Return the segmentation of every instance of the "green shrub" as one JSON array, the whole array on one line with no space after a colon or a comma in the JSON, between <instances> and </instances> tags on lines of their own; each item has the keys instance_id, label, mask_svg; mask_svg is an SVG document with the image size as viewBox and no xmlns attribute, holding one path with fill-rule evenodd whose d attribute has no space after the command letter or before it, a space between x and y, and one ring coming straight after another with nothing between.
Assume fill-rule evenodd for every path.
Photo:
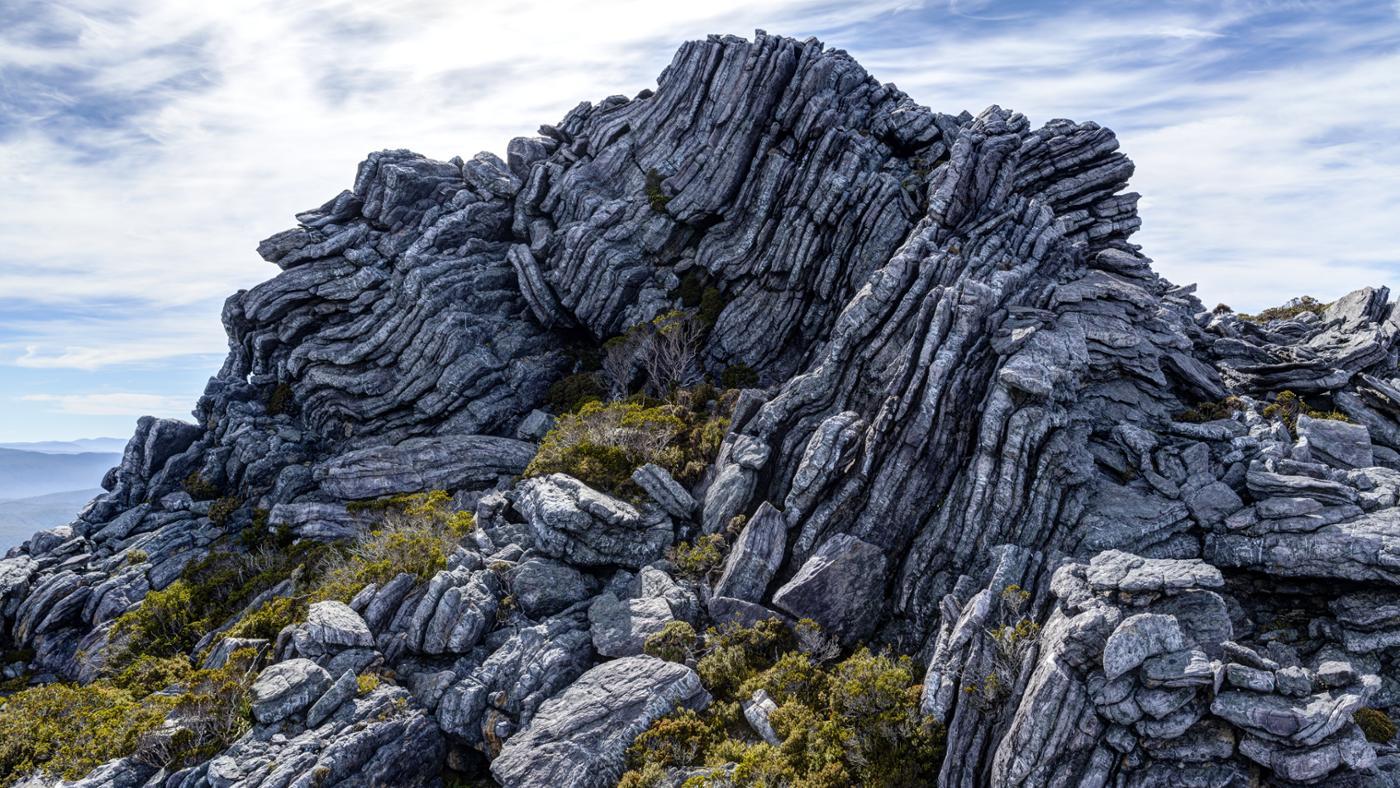
<instances>
[{"instance_id":1,"label":"green shrub","mask_svg":"<svg viewBox=\"0 0 1400 788\"><path fill-rule=\"evenodd\" d=\"M1319 301L1311 296L1304 295L1300 297L1291 305L1274 307L1265 309L1256 314L1237 313L1240 319L1263 325L1273 320L1280 320L1289 319L1308 311L1320 313L1330 305Z\"/></svg>"},{"instance_id":2,"label":"green shrub","mask_svg":"<svg viewBox=\"0 0 1400 788\"><path fill-rule=\"evenodd\" d=\"M375 673L364 673L357 676L357 695L366 695L372 692L379 687L382 682L381 678Z\"/></svg>"},{"instance_id":3,"label":"green shrub","mask_svg":"<svg viewBox=\"0 0 1400 788\"><path fill-rule=\"evenodd\" d=\"M259 638L275 641L279 633L287 626L295 623L301 619L305 611L306 605L304 601L293 597L275 597L268 600L244 616L226 632L226 636L241 638Z\"/></svg>"},{"instance_id":4,"label":"green shrub","mask_svg":"<svg viewBox=\"0 0 1400 788\"><path fill-rule=\"evenodd\" d=\"M215 669L195 671L186 681L186 690L176 697L174 707L175 726L149 730L138 740L137 759L159 768L177 770L206 760L224 749L251 727L251 687L258 664L258 654L252 649L242 649L233 653L224 665Z\"/></svg>"},{"instance_id":5,"label":"green shrub","mask_svg":"<svg viewBox=\"0 0 1400 788\"><path fill-rule=\"evenodd\" d=\"M136 565L149 561L149 555L146 551L139 549L132 549L126 553L126 560L129 565Z\"/></svg>"},{"instance_id":6,"label":"green shrub","mask_svg":"<svg viewBox=\"0 0 1400 788\"><path fill-rule=\"evenodd\" d=\"M568 413L576 411L588 403L603 400L606 394L598 373L594 372L582 372L563 377L549 386L545 393L544 403L549 409L557 413Z\"/></svg>"},{"instance_id":7,"label":"green shrub","mask_svg":"<svg viewBox=\"0 0 1400 788\"><path fill-rule=\"evenodd\" d=\"M191 471L183 481L183 489L195 500L211 500L219 497L221 491L217 486L205 480L198 471Z\"/></svg>"},{"instance_id":8,"label":"green shrub","mask_svg":"<svg viewBox=\"0 0 1400 788\"><path fill-rule=\"evenodd\" d=\"M353 513L378 513L386 516L397 515L408 520L431 526L441 526L457 539L464 539L475 527L475 517L473 512L453 510L451 494L444 490L434 490L422 493L404 493L366 501L355 501L347 504L347 510Z\"/></svg>"},{"instance_id":9,"label":"green shrub","mask_svg":"<svg viewBox=\"0 0 1400 788\"><path fill-rule=\"evenodd\" d=\"M691 444L687 410L671 406L650 407L637 402L586 403L577 413L563 414L542 441L535 457L524 472L526 477L560 473L568 474L596 488L612 494L634 497L640 492L629 477L636 468L647 463L656 463L676 474L705 447L696 448Z\"/></svg>"},{"instance_id":10,"label":"green shrub","mask_svg":"<svg viewBox=\"0 0 1400 788\"><path fill-rule=\"evenodd\" d=\"M680 284L670 295L673 299L679 300L682 306L688 309L693 309L700 305L704 290L704 278L700 269L692 268L681 277Z\"/></svg>"},{"instance_id":11,"label":"green shrub","mask_svg":"<svg viewBox=\"0 0 1400 788\"><path fill-rule=\"evenodd\" d=\"M222 527L227 523L228 519L241 505L241 501L234 497L221 497L210 506L208 517L214 525Z\"/></svg>"},{"instance_id":12,"label":"green shrub","mask_svg":"<svg viewBox=\"0 0 1400 788\"><path fill-rule=\"evenodd\" d=\"M95 682L85 686L57 683L29 688L0 699L0 784L9 785L35 771L70 780L79 778L103 762L134 754L141 736L159 726L176 702L174 697L153 696L145 699L105 682Z\"/></svg>"},{"instance_id":13,"label":"green shrub","mask_svg":"<svg viewBox=\"0 0 1400 788\"><path fill-rule=\"evenodd\" d=\"M714 287L704 288L696 316L704 325L714 325L727 302L720 290Z\"/></svg>"},{"instance_id":14,"label":"green shrub","mask_svg":"<svg viewBox=\"0 0 1400 788\"><path fill-rule=\"evenodd\" d=\"M663 178L657 169L653 168L646 173L644 190L649 204L653 211L665 214L670 198L663 190L662 185Z\"/></svg>"},{"instance_id":15,"label":"green shrub","mask_svg":"<svg viewBox=\"0 0 1400 788\"><path fill-rule=\"evenodd\" d=\"M1180 422L1199 423L1231 418L1233 414L1244 410L1246 406L1242 400L1234 396L1229 396L1217 402L1202 402L1191 408L1175 416L1175 420Z\"/></svg>"},{"instance_id":16,"label":"green shrub","mask_svg":"<svg viewBox=\"0 0 1400 788\"><path fill-rule=\"evenodd\" d=\"M269 415L278 415L291 413L295 405L293 388L286 382L280 382L274 388L269 397L266 410Z\"/></svg>"},{"instance_id":17,"label":"green shrub","mask_svg":"<svg viewBox=\"0 0 1400 788\"><path fill-rule=\"evenodd\" d=\"M1372 708L1361 708L1354 713L1354 719L1364 734L1368 741L1381 744L1390 742L1396 736L1397 726L1384 711Z\"/></svg>"},{"instance_id":18,"label":"green shrub","mask_svg":"<svg viewBox=\"0 0 1400 788\"><path fill-rule=\"evenodd\" d=\"M758 374L746 364L739 363L727 367L721 375L721 385L727 389L735 389L750 388L758 385Z\"/></svg>"},{"instance_id":19,"label":"green shrub","mask_svg":"<svg viewBox=\"0 0 1400 788\"><path fill-rule=\"evenodd\" d=\"M708 630L699 673L716 700L702 712L680 710L657 721L628 749L627 771L621 785L644 786L658 784L668 769L705 769L684 783L689 786L771 785L834 788L851 785L896 786L933 785L943 756L944 731L919 713L918 701L921 688L911 658L876 655L864 649L826 669L807 653L793 650L794 638L777 619L751 626ZM744 721L739 703L762 688L779 704L769 720L781 743L775 746L760 741Z\"/></svg>"},{"instance_id":20,"label":"green shrub","mask_svg":"<svg viewBox=\"0 0 1400 788\"><path fill-rule=\"evenodd\" d=\"M1303 398L1290 390L1286 390L1276 393L1274 401L1263 409L1263 417L1271 419L1279 419L1287 426L1290 431L1296 431L1296 423L1299 415L1305 415L1315 419L1325 419L1347 422L1351 421L1345 414L1335 410L1327 412L1312 408Z\"/></svg>"},{"instance_id":21,"label":"green shrub","mask_svg":"<svg viewBox=\"0 0 1400 788\"><path fill-rule=\"evenodd\" d=\"M426 519L391 518L383 527L372 530L352 543L343 553L332 556L310 595L314 599L348 601L368 584L384 584L403 571L426 581L446 567L447 559L459 544L459 538L449 524Z\"/></svg>"},{"instance_id":22,"label":"green shrub","mask_svg":"<svg viewBox=\"0 0 1400 788\"><path fill-rule=\"evenodd\" d=\"M680 542L668 550L670 559L676 566L678 576L691 580L703 581L723 564L725 557L724 549L726 546L724 538L717 533L698 537L692 542Z\"/></svg>"},{"instance_id":23,"label":"green shrub","mask_svg":"<svg viewBox=\"0 0 1400 788\"><path fill-rule=\"evenodd\" d=\"M692 656L698 639L696 632L692 625L684 621L670 621L660 631L647 637L644 642L643 653L665 660L683 664Z\"/></svg>"}]
</instances>

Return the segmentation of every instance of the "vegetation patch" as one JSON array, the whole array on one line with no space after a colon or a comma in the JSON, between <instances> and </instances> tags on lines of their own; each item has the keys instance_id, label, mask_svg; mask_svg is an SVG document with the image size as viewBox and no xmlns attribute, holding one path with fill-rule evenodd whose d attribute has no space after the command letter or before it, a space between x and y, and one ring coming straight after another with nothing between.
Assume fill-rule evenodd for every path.
<instances>
[{"instance_id":1,"label":"vegetation patch","mask_svg":"<svg viewBox=\"0 0 1400 788\"><path fill-rule=\"evenodd\" d=\"M1313 312L1319 314L1331 304L1319 301L1311 296L1304 295L1285 305L1265 309L1255 314L1237 313L1237 318L1258 324L1264 324L1274 320L1284 320L1293 318L1305 312Z\"/></svg>"},{"instance_id":2,"label":"vegetation patch","mask_svg":"<svg viewBox=\"0 0 1400 788\"><path fill-rule=\"evenodd\" d=\"M666 213L667 206L671 198L664 191L662 187L663 177L657 169L653 168L646 173L644 189L648 202L653 211L660 213Z\"/></svg>"},{"instance_id":3,"label":"vegetation patch","mask_svg":"<svg viewBox=\"0 0 1400 788\"><path fill-rule=\"evenodd\" d=\"M728 426L728 410L733 402L687 400L690 406L674 403L661 403L642 398L608 403L590 402L574 413L562 414L541 443L538 452L524 473L528 477L565 472L597 489L622 497L637 498L641 492L631 480L632 471L647 462L662 466L683 482L696 480L716 455Z\"/></svg>"},{"instance_id":4,"label":"vegetation patch","mask_svg":"<svg viewBox=\"0 0 1400 788\"><path fill-rule=\"evenodd\" d=\"M1354 713L1354 719L1364 734L1368 741L1375 743L1387 743L1396 737L1397 726L1386 713L1378 709L1370 708L1361 708Z\"/></svg>"},{"instance_id":5,"label":"vegetation patch","mask_svg":"<svg viewBox=\"0 0 1400 788\"><path fill-rule=\"evenodd\" d=\"M1228 396L1217 402L1202 402L1191 408L1175 416L1175 420L1180 422L1199 423L1231 418L1234 414L1246 409L1245 403L1236 396Z\"/></svg>"},{"instance_id":6,"label":"vegetation patch","mask_svg":"<svg viewBox=\"0 0 1400 788\"><path fill-rule=\"evenodd\" d=\"M74 780L109 760L131 756L158 768L177 769L211 757L245 732L250 724L249 688L257 666L257 654L249 648L235 653L224 667L212 670L193 670L186 659L141 658L115 677L83 685L56 683L29 688L0 699L0 785L9 785L33 773ZM176 724L165 724L171 712Z\"/></svg>"},{"instance_id":7,"label":"vegetation patch","mask_svg":"<svg viewBox=\"0 0 1400 788\"><path fill-rule=\"evenodd\" d=\"M1301 397L1290 390L1284 390L1275 395L1274 401L1263 409L1263 417L1271 419L1279 419L1292 431L1296 431L1297 418L1302 414L1315 419L1325 419L1349 422L1350 420L1345 414L1337 410L1323 411L1313 408Z\"/></svg>"},{"instance_id":8,"label":"vegetation patch","mask_svg":"<svg viewBox=\"0 0 1400 788\"><path fill-rule=\"evenodd\" d=\"M918 709L919 678L910 657L893 658L863 649L836 663L808 646L827 642L812 636L816 625L804 621L807 637L797 636L774 618L748 628L730 627L708 630L700 647L699 673L716 700L704 711L680 710L657 721L628 748L628 770L619 785L634 788L667 784L668 770L701 770L683 784L689 788L737 785L801 786L899 786L933 784L943 756L944 734L939 726L923 718ZM740 704L761 688L779 705L769 720L780 741L776 746L761 741L744 720Z\"/></svg>"}]
</instances>

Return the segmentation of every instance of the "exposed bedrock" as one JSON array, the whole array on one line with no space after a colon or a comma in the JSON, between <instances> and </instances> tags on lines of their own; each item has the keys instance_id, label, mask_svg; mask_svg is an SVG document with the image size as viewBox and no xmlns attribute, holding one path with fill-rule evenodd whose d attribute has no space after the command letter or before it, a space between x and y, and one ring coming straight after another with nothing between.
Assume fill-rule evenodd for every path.
<instances>
[{"instance_id":1,"label":"exposed bedrock","mask_svg":"<svg viewBox=\"0 0 1400 788\"><path fill-rule=\"evenodd\" d=\"M1386 288L1365 289L1274 321L1203 308L1193 289L1161 279L1131 237L1140 224L1130 162L1111 131L1088 121L1034 124L1009 108L945 114L922 107L836 49L761 33L752 40L718 36L684 45L652 91L585 104L497 155L438 162L404 150L370 154L347 189L257 248L281 273L225 303L229 355L186 421L144 418L97 498L70 525L40 533L0 560L0 668L6 681L94 681L124 644L118 618L194 571L239 556L238 577L255 577L275 551L366 537L398 495L443 490L454 519L406 565L376 564L372 581L333 600L307 594L305 567L290 568L193 637L192 663L217 669L246 647L262 656L252 680L252 729L211 758L163 776L164 785L436 784L442 774L495 775L505 786L614 783L633 738L662 715L710 702L693 668L644 655L648 637L730 623L812 618L845 650L864 643L912 656L926 668L919 708L947 728L941 786L1400 784L1400 755L1391 743L1367 740L1355 714L1400 716L1400 323ZM733 406L714 460L682 470L662 459L619 470L611 487L583 472L524 475L562 408L550 385L596 368L608 341L677 308L706 316L695 372L742 390L713 397ZM127 757L99 767L87 784L142 784L155 769ZM755 694L742 708L758 735L774 739L775 697ZM253 634L236 625L277 606L296 607L294 623Z\"/></svg>"}]
</instances>

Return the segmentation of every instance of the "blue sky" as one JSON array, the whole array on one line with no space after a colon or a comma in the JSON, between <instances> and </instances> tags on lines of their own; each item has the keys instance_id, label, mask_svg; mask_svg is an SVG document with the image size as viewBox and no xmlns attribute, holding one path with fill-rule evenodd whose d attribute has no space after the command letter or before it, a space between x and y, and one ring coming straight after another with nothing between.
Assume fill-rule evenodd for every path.
<instances>
[{"instance_id":1,"label":"blue sky","mask_svg":"<svg viewBox=\"0 0 1400 788\"><path fill-rule=\"evenodd\" d=\"M508 139L557 120L577 102L649 87L681 41L713 32L812 35L852 53L876 75L938 111L978 111L993 103L1021 111L1037 124L1062 116L1114 127L1138 169L1131 187L1143 193L1144 228L1137 237L1162 274L1178 283L1198 282L1203 301L1253 310L1306 292L1328 300L1358 286L1395 283L1400 254L1400 2L840 2L720 0L698 3L448 0L290 3L158 0L0 0L0 401L0 442L125 434L141 413L184 417L225 352L219 312L224 296L276 273L253 252L256 243L350 184L356 163L370 150L404 146L437 158L503 150Z\"/></svg>"}]
</instances>

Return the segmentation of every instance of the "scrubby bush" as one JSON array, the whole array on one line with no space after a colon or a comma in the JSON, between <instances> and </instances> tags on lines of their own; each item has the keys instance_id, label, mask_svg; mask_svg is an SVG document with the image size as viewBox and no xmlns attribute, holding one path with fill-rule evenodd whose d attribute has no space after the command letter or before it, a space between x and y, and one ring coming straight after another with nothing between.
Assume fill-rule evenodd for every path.
<instances>
[{"instance_id":1,"label":"scrubby bush","mask_svg":"<svg viewBox=\"0 0 1400 788\"><path fill-rule=\"evenodd\" d=\"M727 389L735 389L750 388L758 385L758 375L752 368L745 364L739 363L727 367L721 375L721 385Z\"/></svg>"},{"instance_id":2,"label":"scrubby bush","mask_svg":"<svg viewBox=\"0 0 1400 788\"><path fill-rule=\"evenodd\" d=\"M726 546L724 538L717 533L698 537L692 542L680 542L668 550L669 558L675 565L679 576L690 580L701 581L706 580L723 563L725 556L724 550Z\"/></svg>"},{"instance_id":3,"label":"scrubby bush","mask_svg":"<svg viewBox=\"0 0 1400 788\"><path fill-rule=\"evenodd\" d=\"M644 189L649 204L653 211L665 214L670 198L663 190L662 185L663 177L657 169L653 168L646 173Z\"/></svg>"},{"instance_id":4,"label":"scrubby bush","mask_svg":"<svg viewBox=\"0 0 1400 788\"><path fill-rule=\"evenodd\" d=\"M705 290L704 277L699 268L692 268L683 275L677 288L670 293L671 298L678 300L682 307L690 309L699 307Z\"/></svg>"},{"instance_id":5,"label":"scrubby bush","mask_svg":"<svg viewBox=\"0 0 1400 788\"><path fill-rule=\"evenodd\" d=\"M596 488L615 495L634 497L640 493L629 477L636 468L647 463L656 463L684 481L692 480L712 460L727 427L727 417L718 414L698 413L689 408L640 401L585 404L578 412L561 416L543 440L535 457L525 471L525 476L539 476L557 472L573 476Z\"/></svg>"},{"instance_id":6,"label":"scrubby bush","mask_svg":"<svg viewBox=\"0 0 1400 788\"><path fill-rule=\"evenodd\" d=\"M182 488L195 500L212 500L219 497L221 491L218 486L211 483L204 479L198 470L189 473L183 481Z\"/></svg>"},{"instance_id":7,"label":"scrubby bush","mask_svg":"<svg viewBox=\"0 0 1400 788\"><path fill-rule=\"evenodd\" d=\"M644 642L643 651L647 654L665 660L683 664L692 656L697 642L697 634L692 625L684 621L670 621L661 630L647 637Z\"/></svg>"},{"instance_id":8,"label":"scrubby bush","mask_svg":"<svg viewBox=\"0 0 1400 788\"><path fill-rule=\"evenodd\" d=\"M1396 737L1397 726L1386 713L1378 709L1370 708L1361 708L1354 713L1354 719L1368 740L1374 743L1387 743Z\"/></svg>"},{"instance_id":9,"label":"scrubby bush","mask_svg":"<svg viewBox=\"0 0 1400 788\"><path fill-rule=\"evenodd\" d=\"M1319 301L1311 296L1305 295L1295 299L1284 305L1265 309L1256 314L1237 313L1240 319L1259 324L1264 324L1274 320L1283 320L1295 317L1305 312L1320 313L1330 305Z\"/></svg>"},{"instance_id":10,"label":"scrubby bush","mask_svg":"<svg viewBox=\"0 0 1400 788\"><path fill-rule=\"evenodd\" d=\"M366 695L372 692L379 687L382 682L381 678L376 673L362 673L357 676L357 695Z\"/></svg>"},{"instance_id":11,"label":"scrubby bush","mask_svg":"<svg viewBox=\"0 0 1400 788\"><path fill-rule=\"evenodd\" d=\"M1039 640L1040 626L1022 612L1029 599L1029 593L1013 583L1004 588L999 596L997 617L998 624L987 631L992 641L991 658L991 670L983 676L962 676L962 690L977 705L987 710L994 709L1005 700L1017 682L1026 656Z\"/></svg>"},{"instance_id":12,"label":"scrubby bush","mask_svg":"<svg viewBox=\"0 0 1400 788\"><path fill-rule=\"evenodd\" d=\"M293 389L288 382L280 382L274 388L269 397L266 410L269 415L279 415L291 413L295 406Z\"/></svg>"},{"instance_id":13,"label":"scrubby bush","mask_svg":"<svg viewBox=\"0 0 1400 788\"><path fill-rule=\"evenodd\" d=\"M1217 402L1204 401L1174 417L1179 422L1198 423L1230 418L1236 413L1242 411L1246 408L1245 403L1237 397L1229 396Z\"/></svg>"},{"instance_id":14,"label":"scrubby bush","mask_svg":"<svg viewBox=\"0 0 1400 788\"><path fill-rule=\"evenodd\" d=\"M722 293L718 288L710 287L703 291L697 313L697 318L707 326L712 326L717 320L727 303Z\"/></svg>"},{"instance_id":15,"label":"scrubby bush","mask_svg":"<svg viewBox=\"0 0 1400 788\"><path fill-rule=\"evenodd\" d=\"M590 371L568 375L551 384L546 391L544 403L549 409L557 413L566 413L575 411L588 403L602 400L607 393L602 384L599 373Z\"/></svg>"},{"instance_id":16,"label":"scrubby bush","mask_svg":"<svg viewBox=\"0 0 1400 788\"><path fill-rule=\"evenodd\" d=\"M703 316L706 302L702 296L701 315L695 316L678 310L662 314L654 319L641 347L641 361L647 376L647 387L653 395L663 398L675 390L699 383L704 378L700 366L700 355L708 327L714 321Z\"/></svg>"},{"instance_id":17,"label":"scrubby bush","mask_svg":"<svg viewBox=\"0 0 1400 788\"><path fill-rule=\"evenodd\" d=\"M195 671L186 681L186 690L177 696L174 706L174 724L147 731L139 738L136 754L138 759L158 768L178 769L206 760L225 748L251 727L251 687L258 667L258 654L252 649L240 649L232 654L224 665L219 668Z\"/></svg>"},{"instance_id":18,"label":"scrubby bush","mask_svg":"<svg viewBox=\"0 0 1400 788\"><path fill-rule=\"evenodd\" d=\"M447 560L459 544L460 537L448 524L427 518L390 517L382 527L374 529L356 540L341 552L330 557L320 579L311 593L312 598L347 602L370 583L384 584L403 571L427 581L446 566Z\"/></svg>"},{"instance_id":19,"label":"scrubby bush","mask_svg":"<svg viewBox=\"0 0 1400 788\"><path fill-rule=\"evenodd\" d=\"M1325 419L1349 422L1350 420L1345 414L1335 410L1327 412L1312 408L1303 398L1290 390L1284 390L1276 394L1273 402L1263 408L1263 417L1271 419L1279 419L1292 431L1296 431L1296 421L1301 414L1316 419Z\"/></svg>"},{"instance_id":20,"label":"scrubby bush","mask_svg":"<svg viewBox=\"0 0 1400 788\"><path fill-rule=\"evenodd\" d=\"M70 780L79 778L100 764L133 754L142 735L159 726L176 702L174 697L154 696L145 698L106 682L95 682L85 686L57 683L29 688L0 699L0 784L9 785L34 771Z\"/></svg>"},{"instance_id":21,"label":"scrubby bush","mask_svg":"<svg viewBox=\"0 0 1400 788\"><path fill-rule=\"evenodd\" d=\"M242 502L238 498L226 496L218 499L210 506L208 518L216 526L222 527L227 523L228 519L240 507Z\"/></svg>"},{"instance_id":22,"label":"scrubby bush","mask_svg":"<svg viewBox=\"0 0 1400 788\"><path fill-rule=\"evenodd\" d=\"M712 629L706 635L699 673L716 700L702 712L682 709L657 721L628 749L628 771L620 784L638 787L663 784L669 770L704 770L684 784L689 786L771 785L835 788L848 785L897 786L933 784L942 761L944 735L940 727L922 717L917 709L920 687L912 661L907 657L893 658L863 649L828 668L796 648L796 638L776 619L753 626ZM780 741L776 746L760 741L743 719L740 703L761 688L779 704L769 720Z\"/></svg>"}]
</instances>

